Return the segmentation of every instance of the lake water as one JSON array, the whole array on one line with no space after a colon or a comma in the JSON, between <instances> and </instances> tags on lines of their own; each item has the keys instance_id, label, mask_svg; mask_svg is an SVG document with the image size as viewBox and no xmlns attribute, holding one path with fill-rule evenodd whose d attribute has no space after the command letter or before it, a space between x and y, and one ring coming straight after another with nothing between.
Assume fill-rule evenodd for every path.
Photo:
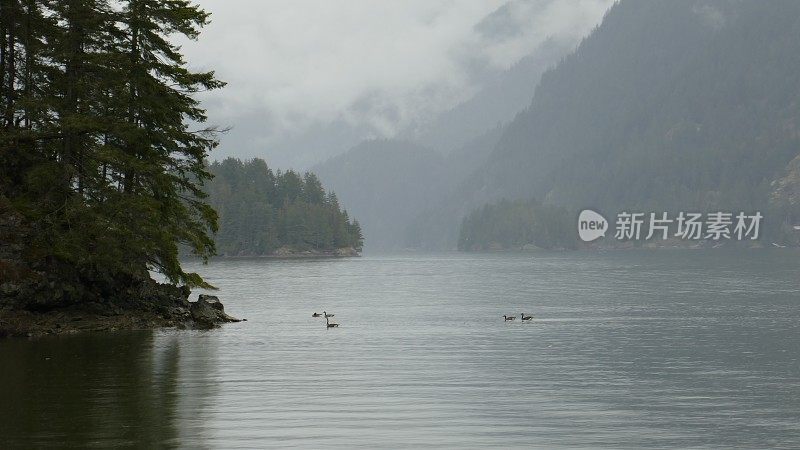
<instances>
[{"instance_id":1,"label":"lake water","mask_svg":"<svg viewBox=\"0 0 800 450\"><path fill-rule=\"evenodd\" d=\"M249 320L210 331L170 330L0 341L0 447L70 446L107 448L111 446L256 448L273 446L328 447L522 447L547 448L642 447L799 448L800 439L800 252L779 249L758 251L621 251L602 253L575 252L531 255L401 255L313 261L231 260L191 266L218 287L227 312ZM504 323L502 314L533 313L534 323ZM329 329L311 312L333 312L340 328Z\"/></svg>"}]
</instances>

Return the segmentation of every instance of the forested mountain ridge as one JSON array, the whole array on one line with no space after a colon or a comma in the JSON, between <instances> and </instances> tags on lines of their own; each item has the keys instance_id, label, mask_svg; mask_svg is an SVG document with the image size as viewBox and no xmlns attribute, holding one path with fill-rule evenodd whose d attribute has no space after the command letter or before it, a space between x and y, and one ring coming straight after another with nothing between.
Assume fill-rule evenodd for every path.
<instances>
[{"instance_id":1,"label":"forested mountain ridge","mask_svg":"<svg viewBox=\"0 0 800 450\"><path fill-rule=\"evenodd\" d=\"M573 210L588 206L607 211L761 210L769 213L765 221L771 237L783 242L795 242L796 238L785 232L788 223L798 220L797 206L774 189L792 177L790 163L800 150L800 2L776 2L683 0L664 2L642 2L623 0L610 9L601 25L568 57L544 74L529 107L518 115L508 126L482 167L465 179L459 191L445 200L429 222L458 223L466 210L503 199L536 199ZM420 229L415 233L422 236L437 230Z\"/></svg>"},{"instance_id":2,"label":"forested mountain ridge","mask_svg":"<svg viewBox=\"0 0 800 450\"><path fill-rule=\"evenodd\" d=\"M264 256L268 255L289 256L309 253L313 255L326 254L342 256L352 256L362 249L363 239L358 221L350 219L347 212L341 209L336 194L326 191L315 174L307 172L303 176L293 171L273 172L262 159L243 160L229 158L210 164L209 169L214 177L205 187L209 202L218 213L220 227L214 238L218 254L225 256Z\"/></svg>"},{"instance_id":3,"label":"forested mountain ridge","mask_svg":"<svg viewBox=\"0 0 800 450\"><path fill-rule=\"evenodd\" d=\"M491 130L512 120L516 114L526 108L529 104L541 75L571 51L576 43L559 41L549 39L519 61L498 75L472 97L439 115L429 122L403 132L402 136L445 154L461 149Z\"/></svg>"},{"instance_id":4,"label":"forested mountain ridge","mask_svg":"<svg viewBox=\"0 0 800 450\"><path fill-rule=\"evenodd\" d=\"M530 106L509 125L484 169L475 175L472 197L479 190L485 198L536 197L572 208L588 205L614 210L625 207L657 210L765 207L771 182L800 150L800 51L800 3L790 1L760 2L682 0L666 2L623 1L611 8L601 26L555 69L544 74Z\"/></svg>"}]
</instances>

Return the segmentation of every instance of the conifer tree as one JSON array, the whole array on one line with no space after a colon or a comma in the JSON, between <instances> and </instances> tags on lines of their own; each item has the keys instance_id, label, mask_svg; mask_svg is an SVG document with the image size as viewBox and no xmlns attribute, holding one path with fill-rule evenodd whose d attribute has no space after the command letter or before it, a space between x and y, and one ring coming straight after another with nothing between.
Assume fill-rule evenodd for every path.
<instances>
[{"instance_id":1,"label":"conifer tree","mask_svg":"<svg viewBox=\"0 0 800 450\"><path fill-rule=\"evenodd\" d=\"M24 239L20 253L26 267L65 287L61 301L79 301L115 288L118 283L147 277L147 269L161 271L171 282L195 286L206 285L199 276L182 271L178 258L178 245L184 244L205 259L214 253L214 243L209 234L216 230L216 214L203 200L202 183L211 177L204 164L207 154L216 144L214 128L191 129L207 119L193 93L223 87L212 72L190 72L171 35L179 34L194 39L210 16L187 0L129 0L112 3L106 0L0 0L0 209L4 216L20 218L15 228Z\"/></svg>"}]
</instances>

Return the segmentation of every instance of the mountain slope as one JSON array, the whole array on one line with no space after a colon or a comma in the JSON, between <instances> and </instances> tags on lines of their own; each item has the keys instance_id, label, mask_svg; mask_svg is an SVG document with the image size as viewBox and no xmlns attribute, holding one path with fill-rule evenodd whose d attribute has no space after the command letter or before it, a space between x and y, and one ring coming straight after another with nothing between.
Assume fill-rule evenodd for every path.
<instances>
[{"instance_id":1,"label":"mountain slope","mask_svg":"<svg viewBox=\"0 0 800 450\"><path fill-rule=\"evenodd\" d=\"M681 0L666 2L621 1L609 11L601 26L556 68L544 74L530 107L511 122L484 169L474 175L460 200L474 204L503 197L534 197L571 207L590 205L607 209L632 208L655 210L765 207L770 182L800 150L799 116L800 76L800 3L790 1L756 2Z\"/></svg>"},{"instance_id":2,"label":"mountain slope","mask_svg":"<svg viewBox=\"0 0 800 450\"><path fill-rule=\"evenodd\" d=\"M554 65L574 48L574 42L556 41L551 39L546 41L507 70L497 75L470 99L441 114L433 120L415 130L405 132L410 139L445 153L461 148L488 131L513 119L516 114L528 106L533 95L537 84L543 72Z\"/></svg>"},{"instance_id":3,"label":"mountain slope","mask_svg":"<svg viewBox=\"0 0 800 450\"><path fill-rule=\"evenodd\" d=\"M369 249L391 248L401 244L397 236L402 236L408 217L414 217L418 211L431 206L433 199L439 199L443 184L441 176L445 168L445 160L440 154L430 149L407 141L395 140L373 140L363 142L349 151L314 167L313 171L318 174L323 183L336 193L341 203L354 217L358 217Z\"/></svg>"}]
</instances>

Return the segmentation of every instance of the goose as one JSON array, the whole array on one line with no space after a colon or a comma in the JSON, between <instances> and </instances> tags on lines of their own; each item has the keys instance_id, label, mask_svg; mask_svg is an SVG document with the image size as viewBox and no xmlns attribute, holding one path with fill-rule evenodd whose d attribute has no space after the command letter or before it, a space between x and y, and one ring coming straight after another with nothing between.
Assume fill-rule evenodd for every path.
<instances>
[{"instance_id":1,"label":"goose","mask_svg":"<svg viewBox=\"0 0 800 450\"><path fill-rule=\"evenodd\" d=\"M505 321L513 321L515 318L515 316L509 316L503 315Z\"/></svg>"},{"instance_id":2,"label":"goose","mask_svg":"<svg viewBox=\"0 0 800 450\"><path fill-rule=\"evenodd\" d=\"M328 318L326 315L326 324L327 328L332 328L337 327L340 325L337 323L330 323Z\"/></svg>"},{"instance_id":3,"label":"goose","mask_svg":"<svg viewBox=\"0 0 800 450\"><path fill-rule=\"evenodd\" d=\"M330 317L334 317L335 314L329 314L324 311L323 312L323 313L326 318Z\"/></svg>"},{"instance_id":4,"label":"goose","mask_svg":"<svg viewBox=\"0 0 800 450\"><path fill-rule=\"evenodd\" d=\"M521 320L524 321L531 321L533 317L534 316L525 316L524 313L521 313Z\"/></svg>"},{"instance_id":5,"label":"goose","mask_svg":"<svg viewBox=\"0 0 800 450\"><path fill-rule=\"evenodd\" d=\"M312 317L320 317L321 315L320 313L314 312L312 315Z\"/></svg>"}]
</instances>

